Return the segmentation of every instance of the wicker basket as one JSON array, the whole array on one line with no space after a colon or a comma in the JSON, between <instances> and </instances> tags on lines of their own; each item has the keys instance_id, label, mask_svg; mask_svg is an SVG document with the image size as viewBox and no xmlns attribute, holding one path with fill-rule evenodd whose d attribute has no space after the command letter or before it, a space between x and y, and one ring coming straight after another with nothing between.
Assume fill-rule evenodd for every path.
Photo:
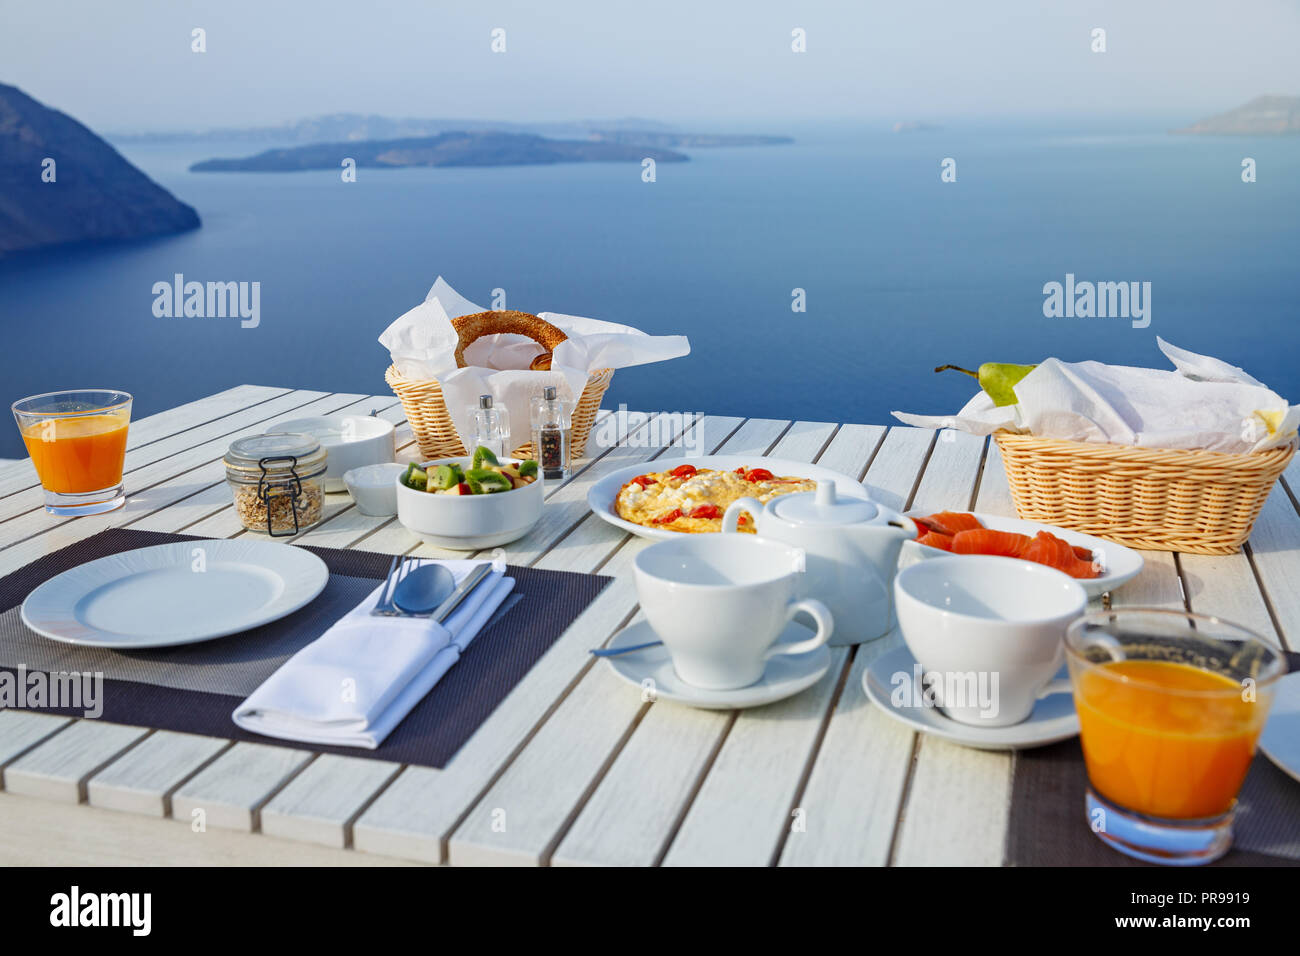
<instances>
[{"instance_id":1,"label":"wicker basket","mask_svg":"<svg viewBox=\"0 0 1300 956\"><path fill-rule=\"evenodd\" d=\"M1000 432L995 436L1001 451L1007 478L1019 517L1081 531L1139 549L1216 554L1234 553L1246 540L1272 486L1294 455L1296 443L1259 453L1243 454L1158 449L1057 440Z\"/></svg>"},{"instance_id":2,"label":"wicker basket","mask_svg":"<svg viewBox=\"0 0 1300 956\"><path fill-rule=\"evenodd\" d=\"M385 373L386 380L400 400L423 458L428 459L462 456L467 453L447 411L441 387L437 380L416 381L405 379L393 365ZM602 369L591 375L572 415L571 456L575 460L583 456L586 442L594 422L604 394L612 379L614 369ZM511 456L521 458L536 457L530 441L512 450Z\"/></svg>"}]
</instances>

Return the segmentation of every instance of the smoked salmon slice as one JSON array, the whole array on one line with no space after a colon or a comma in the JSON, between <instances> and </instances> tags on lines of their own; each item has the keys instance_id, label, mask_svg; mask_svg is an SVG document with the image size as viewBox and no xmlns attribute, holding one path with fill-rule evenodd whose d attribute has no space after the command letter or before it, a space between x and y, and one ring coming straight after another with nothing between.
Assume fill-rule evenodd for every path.
<instances>
[{"instance_id":1,"label":"smoked salmon slice","mask_svg":"<svg viewBox=\"0 0 1300 956\"><path fill-rule=\"evenodd\" d=\"M954 536L952 542L952 552L958 554L974 554L1013 557L1022 557L1024 551L1032 541L1028 536L1012 532L1000 531L982 528L960 531Z\"/></svg>"},{"instance_id":2,"label":"smoked salmon slice","mask_svg":"<svg viewBox=\"0 0 1300 956\"><path fill-rule=\"evenodd\" d=\"M917 542L920 544L951 552L953 539L951 536L932 531L918 537Z\"/></svg>"},{"instance_id":3,"label":"smoked salmon slice","mask_svg":"<svg viewBox=\"0 0 1300 956\"><path fill-rule=\"evenodd\" d=\"M1040 531L1024 550L1020 556L1024 559L1057 569L1075 578L1092 578L1097 576L1097 571L1090 561L1082 561L1069 543L1045 531Z\"/></svg>"},{"instance_id":4,"label":"smoked salmon slice","mask_svg":"<svg viewBox=\"0 0 1300 956\"><path fill-rule=\"evenodd\" d=\"M982 529L983 525L973 514L946 511L931 514L929 519L949 529L954 534L964 531Z\"/></svg>"}]
</instances>

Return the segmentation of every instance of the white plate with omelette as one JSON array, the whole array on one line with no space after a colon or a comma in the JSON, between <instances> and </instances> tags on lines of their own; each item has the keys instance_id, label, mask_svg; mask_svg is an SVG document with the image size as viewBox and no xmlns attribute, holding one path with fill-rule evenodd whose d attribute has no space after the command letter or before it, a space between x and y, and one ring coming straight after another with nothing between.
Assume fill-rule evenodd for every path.
<instances>
[{"instance_id":1,"label":"white plate with omelette","mask_svg":"<svg viewBox=\"0 0 1300 956\"><path fill-rule=\"evenodd\" d=\"M693 457L666 457L632 465L607 474L592 486L587 496L590 509L604 521L644 538L669 540L681 533L716 533L729 503L745 495L765 501L778 495L814 490L818 482L834 482L839 497L868 498L865 488L851 476L805 462L752 455L716 455ZM696 469L693 475L673 476L669 473L685 465ZM633 480L643 476L653 479L642 486ZM681 511L680 517L663 522L674 510ZM742 524L742 530L753 530L752 521ZM691 517L695 514L717 517ZM761 470L751 478L748 474Z\"/></svg>"}]
</instances>

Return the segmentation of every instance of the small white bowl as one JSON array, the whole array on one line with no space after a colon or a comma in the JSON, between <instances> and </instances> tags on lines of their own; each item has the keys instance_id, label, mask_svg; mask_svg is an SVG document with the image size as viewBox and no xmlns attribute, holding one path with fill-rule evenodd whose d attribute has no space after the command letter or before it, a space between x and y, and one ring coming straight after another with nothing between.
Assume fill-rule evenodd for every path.
<instances>
[{"instance_id":1,"label":"small white bowl","mask_svg":"<svg viewBox=\"0 0 1300 956\"><path fill-rule=\"evenodd\" d=\"M543 503L543 480L539 471L538 480L522 487L502 492L468 496L456 496L417 491L400 483L400 476L394 479L399 523L430 545L456 550L476 550L508 543L526 535L541 517ZM470 456L423 461L421 467L455 463L468 470L471 465ZM518 463L518 459L500 458L502 464Z\"/></svg>"},{"instance_id":2,"label":"small white bowl","mask_svg":"<svg viewBox=\"0 0 1300 956\"><path fill-rule=\"evenodd\" d=\"M346 491L343 476L347 471L367 465L393 462L395 457L395 426L390 422L376 416L319 416L298 419L281 423L276 430L312 434L327 451L326 493Z\"/></svg>"},{"instance_id":3,"label":"small white bowl","mask_svg":"<svg viewBox=\"0 0 1300 956\"><path fill-rule=\"evenodd\" d=\"M354 468L346 472L343 477L346 488L362 514L379 517L389 517L397 514L397 480L407 469L406 465L398 463L381 463Z\"/></svg>"}]
</instances>

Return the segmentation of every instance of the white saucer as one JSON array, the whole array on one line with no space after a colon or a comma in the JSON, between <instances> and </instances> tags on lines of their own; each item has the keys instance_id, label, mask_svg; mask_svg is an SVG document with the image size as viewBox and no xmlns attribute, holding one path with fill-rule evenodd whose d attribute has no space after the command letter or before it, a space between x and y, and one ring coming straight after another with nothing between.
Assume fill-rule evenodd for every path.
<instances>
[{"instance_id":1,"label":"white saucer","mask_svg":"<svg viewBox=\"0 0 1300 956\"><path fill-rule=\"evenodd\" d=\"M1278 681L1269 717L1259 739L1259 748L1276 766L1300 782L1300 671L1283 677Z\"/></svg>"},{"instance_id":2,"label":"white saucer","mask_svg":"<svg viewBox=\"0 0 1300 956\"><path fill-rule=\"evenodd\" d=\"M863 676L863 687L868 697L891 717L921 732L941 737L967 747L986 750L1014 750L1048 745L1076 736L1080 730L1072 696L1067 693L1054 694L1039 700L1029 718L1020 724L1003 727L978 727L951 720L936 707L895 705L891 698L897 685L893 677L900 673L907 675L911 700L919 701L920 690L913 677L916 660L904 645L881 656L872 662Z\"/></svg>"},{"instance_id":3,"label":"white saucer","mask_svg":"<svg viewBox=\"0 0 1300 956\"><path fill-rule=\"evenodd\" d=\"M685 683L676 674L666 647L660 645L636 652L604 658L618 678L643 689L647 680L653 681L656 700L665 700L703 709L728 710L761 706L790 697L816 683L830 667L831 655L826 645L804 654L778 656L769 661L763 676L757 683L739 689L720 691L703 689ZM639 621L628 626L614 636L607 646L611 649L659 640L647 621ZM778 639L778 643L792 643L809 639L815 632L797 623L791 623Z\"/></svg>"}]
</instances>

